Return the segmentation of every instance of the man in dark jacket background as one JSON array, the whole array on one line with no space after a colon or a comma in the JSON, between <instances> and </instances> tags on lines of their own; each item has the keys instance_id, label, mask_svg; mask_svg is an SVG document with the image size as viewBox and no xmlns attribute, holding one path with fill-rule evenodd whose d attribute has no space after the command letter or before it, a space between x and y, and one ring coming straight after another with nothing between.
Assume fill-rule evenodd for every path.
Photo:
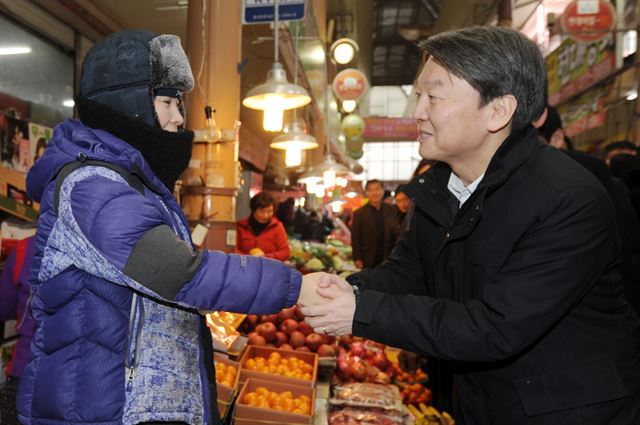
<instances>
[{"instance_id":1,"label":"man in dark jacket background","mask_svg":"<svg viewBox=\"0 0 640 425\"><path fill-rule=\"evenodd\" d=\"M438 160L434 167L412 181L405 190L416 204L409 231L403 235L391 256L382 265L350 276L348 282L334 275L310 274L303 279L320 283L319 293L332 301L302 309L316 331L334 334L351 333L440 359L449 364L453 377L456 424L490 425L571 424L625 425L640 423L640 342L638 317L624 298L620 266L620 246L613 205L602 185L585 168L539 139L531 123L543 113L547 91L545 63L535 44L517 31L502 27L474 27L433 35L420 45L429 57L417 81L419 95L413 116L417 120L421 157Z\"/></svg>"},{"instance_id":2,"label":"man in dark jacket background","mask_svg":"<svg viewBox=\"0 0 640 425\"><path fill-rule=\"evenodd\" d=\"M373 267L382 262L385 256L385 230L389 225L391 217L394 215L394 207L382 201L384 194L384 188L379 180L374 179L367 181L365 187L366 196L369 202L355 211L351 230L352 234L352 245L354 264L360 269Z\"/></svg>"}]
</instances>

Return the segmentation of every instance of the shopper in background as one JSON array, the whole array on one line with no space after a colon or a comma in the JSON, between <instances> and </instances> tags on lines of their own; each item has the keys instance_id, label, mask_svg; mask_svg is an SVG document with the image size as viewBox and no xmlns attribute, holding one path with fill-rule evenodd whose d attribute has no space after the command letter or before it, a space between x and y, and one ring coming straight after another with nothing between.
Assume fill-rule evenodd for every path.
<instances>
[{"instance_id":1,"label":"shopper in background","mask_svg":"<svg viewBox=\"0 0 640 425\"><path fill-rule=\"evenodd\" d=\"M373 267L380 263L384 260L385 230L388 226L389 220L394 213L394 208L390 205L382 202L384 191L382 184L379 180L373 179L368 181L365 186L365 194L368 199L368 203L356 210L353 215L353 219L351 229L352 235L352 241L351 241L354 264L360 269Z\"/></svg>"},{"instance_id":2,"label":"shopper in background","mask_svg":"<svg viewBox=\"0 0 640 425\"><path fill-rule=\"evenodd\" d=\"M285 200L277 205L275 215L285 228L287 234L293 234L293 229L295 217L295 202L294 198L290 197Z\"/></svg>"},{"instance_id":3,"label":"shopper in background","mask_svg":"<svg viewBox=\"0 0 640 425\"><path fill-rule=\"evenodd\" d=\"M178 37L142 31L125 31L112 34L94 45L83 62L79 96L75 99L81 121L67 120L57 126L42 158L34 164L27 176L27 192L41 205L29 283L33 292L32 307L38 326L32 345L32 357L23 374L18 397L19 420L24 424L122 424L157 423L220 424L217 408L211 336L200 310L221 310L246 313L273 313L315 295L301 287L301 274L278 261L206 250L198 252L191 241L188 222L172 193L175 182L190 161L193 133L183 130L182 94L193 87L192 73Z\"/></svg>"},{"instance_id":4,"label":"shopper in background","mask_svg":"<svg viewBox=\"0 0 640 425\"><path fill-rule=\"evenodd\" d=\"M256 256L263 256L281 261L285 261L289 258L290 252L286 230L283 225L274 215L275 201L272 196L264 192L260 192L250 199L250 208L251 212L249 216L237 222L236 227L236 237L237 249L239 253Z\"/></svg>"},{"instance_id":5,"label":"shopper in background","mask_svg":"<svg viewBox=\"0 0 640 425\"><path fill-rule=\"evenodd\" d=\"M16 397L21 376L30 355L30 344L36 329L36 323L31 310L31 302L30 289L28 283L29 272L33 256L33 236L17 242L15 249L11 252L6 261L0 277L0 322L16 319L16 329L18 337L5 371L6 381L4 385L0 387L0 423L4 425L18 425L18 419L16 409Z\"/></svg>"},{"instance_id":6,"label":"shopper in background","mask_svg":"<svg viewBox=\"0 0 640 425\"><path fill-rule=\"evenodd\" d=\"M611 160L614 156L625 154L634 156L638 156L638 147L634 144L626 140L619 141L613 142L605 146L603 150L603 158L607 165L610 165Z\"/></svg>"},{"instance_id":7,"label":"shopper in background","mask_svg":"<svg viewBox=\"0 0 640 425\"><path fill-rule=\"evenodd\" d=\"M393 205L394 203L394 198L390 190L385 190L384 189L382 202L387 204L389 205Z\"/></svg>"},{"instance_id":8,"label":"shopper in background","mask_svg":"<svg viewBox=\"0 0 640 425\"><path fill-rule=\"evenodd\" d=\"M394 193L394 198L395 202L394 209L394 213L390 218L385 229L385 247L384 258L388 257L395 246L402 233L407 227L407 221L409 209L411 208L412 202L410 198L404 193L405 184L400 184L396 189Z\"/></svg>"},{"instance_id":9,"label":"shopper in background","mask_svg":"<svg viewBox=\"0 0 640 425\"><path fill-rule=\"evenodd\" d=\"M348 282L338 276L321 273L304 276L305 282L317 282L320 294L333 299L325 304L302 309L313 329L335 335L349 333L437 358L449 364L453 375L455 418L458 425L581 423L585 425L640 424L640 321L624 298L620 267L621 247L616 227L614 208L604 188L587 170L561 152L541 142L531 123L542 114L546 99L546 65L536 45L522 34L507 27L473 27L433 35L420 44L429 57L418 79L418 99L413 115L418 123L420 156L441 161L409 183L405 191L416 203L409 231L402 236L391 256L380 266L349 276Z\"/></svg>"}]
</instances>

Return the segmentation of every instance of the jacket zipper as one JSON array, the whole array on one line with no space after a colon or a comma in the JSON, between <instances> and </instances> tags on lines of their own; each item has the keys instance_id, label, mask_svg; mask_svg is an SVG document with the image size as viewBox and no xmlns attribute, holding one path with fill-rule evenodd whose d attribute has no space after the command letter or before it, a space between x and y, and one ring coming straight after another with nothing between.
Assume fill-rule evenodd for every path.
<instances>
[{"instance_id":1,"label":"jacket zipper","mask_svg":"<svg viewBox=\"0 0 640 425\"><path fill-rule=\"evenodd\" d=\"M142 300L138 300L138 294L134 292L133 296L130 313L128 332L128 347L127 358L125 364L125 369L127 378L126 389L127 393L131 391L133 387L133 382L136 370L139 364L139 353L141 340L141 336L144 319L144 306ZM136 317L138 320L134 335L134 326L136 322ZM132 354L131 346L135 347Z\"/></svg>"}]
</instances>

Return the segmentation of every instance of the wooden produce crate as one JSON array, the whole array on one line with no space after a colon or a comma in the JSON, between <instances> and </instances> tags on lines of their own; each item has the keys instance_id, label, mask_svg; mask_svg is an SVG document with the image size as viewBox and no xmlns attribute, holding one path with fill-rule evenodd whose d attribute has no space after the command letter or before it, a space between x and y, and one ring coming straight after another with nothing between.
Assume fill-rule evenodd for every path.
<instances>
[{"instance_id":1,"label":"wooden produce crate","mask_svg":"<svg viewBox=\"0 0 640 425\"><path fill-rule=\"evenodd\" d=\"M291 383L295 385L300 385L314 387L317 379L318 363L318 358L317 354L297 351L283 350L267 347L249 345L241 359L240 364L239 381L241 386L248 378L262 379L286 383ZM304 362L313 368L310 372L312 379L308 380L271 373L247 369L247 360L259 357L263 357L267 360L272 353L278 353L281 358L286 359L294 357Z\"/></svg>"},{"instance_id":2,"label":"wooden produce crate","mask_svg":"<svg viewBox=\"0 0 640 425\"><path fill-rule=\"evenodd\" d=\"M216 382L217 396L217 402L220 415L221 418L225 418L233 399L238 390L239 384L239 363L231 360L222 355L216 354L214 356L214 363L222 363L228 366L234 366L237 371L234 384L230 387L221 383Z\"/></svg>"},{"instance_id":3,"label":"wooden produce crate","mask_svg":"<svg viewBox=\"0 0 640 425\"><path fill-rule=\"evenodd\" d=\"M271 380L265 380L249 378L242 387L236 403L233 417L235 425L264 425L265 423L278 424L306 424L311 425L314 412L315 400L315 388L304 385L296 385L289 382L279 382ZM259 387L264 387L271 391L279 393L286 391L290 391L294 398L304 395L308 396L311 401L311 411L309 415L305 415L301 414L267 408L263 408L249 405L243 403L244 397L249 392L255 391Z\"/></svg>"}]
</instances>

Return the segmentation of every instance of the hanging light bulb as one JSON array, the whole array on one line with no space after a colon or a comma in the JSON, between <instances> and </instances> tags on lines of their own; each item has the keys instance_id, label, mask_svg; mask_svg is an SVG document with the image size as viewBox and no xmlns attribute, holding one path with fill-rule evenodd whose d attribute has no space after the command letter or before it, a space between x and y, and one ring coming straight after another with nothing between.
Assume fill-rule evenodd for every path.
<instances>
[{"instance_id":1,"label":"hanging light bulb","mask_svg":"<svg viewBox=\"0 0 640 425\"><path fill-rule=\"evenodd\" d=\"M337 63L343 65L350 63L354 58L358 51L358 47L357 43L353 40L345 37L337 40L333 43L330 49L330 55L333 60Z\"/></svg>"},{"instance_id":2,"label":"hanging light bulb","mask_svg":"<svg viewBox=\"0 0 640 425\"><path fill-rule=\"evenodd\" d=\"M348 100L343 100L341 104L341 109L346 113L350 113L354 112L357 106L357 102L356 100L346 99Z\"/></svg>"},{"instance_id":3,"label":"hanging light bulb","mask_svg":"<svg viewBox=\"0 0 640 425\"><path fill-rule=\"evenodd\" d=\"M270 145L271 148L278 149L283 149L286 151L285 162L287 167L297 166L301 164L302 160L302 150L313 149L319 146L315 138L307 133L307 129L305 121L301 118L295 117L289 124L285 130L285 133L276 137Z\"/></svg>"},{"instance_id":4,"label":"hanging light bulb","mask_svg":"<svg viewBox=\"0 0 640 425\"><path fill-rule=\"evenodd\" d=\"M325 186L322 184L317 184L315 190L316 188L315 194L317 197L322 198L324 197Z\"/></svg>"},{"instance_id":5,"label":"hanging light bulb","mask_svg":"<svg viewBox=\"0 0 640 425\"><path fill-rule=\"evenodd\" d=\"M326 187L331 187L335 186L336 180L336 175L335 170L330 169L323 171L323 177L324 183Z\"/></svg>"},{"instance_id":6,"label":"hanging light bulb","mask_svg":"<svg viewBox=\"0 0 640 425\"><path fill-rule=\"evenodd\" d=\"M276 94L268 94L265 98L265 108L263 118L263 126L264 130L272 132L278 132L282 130L283 126L283 111L282 107L283 101L283 97Z\"/></svg>"}]
</instances>

